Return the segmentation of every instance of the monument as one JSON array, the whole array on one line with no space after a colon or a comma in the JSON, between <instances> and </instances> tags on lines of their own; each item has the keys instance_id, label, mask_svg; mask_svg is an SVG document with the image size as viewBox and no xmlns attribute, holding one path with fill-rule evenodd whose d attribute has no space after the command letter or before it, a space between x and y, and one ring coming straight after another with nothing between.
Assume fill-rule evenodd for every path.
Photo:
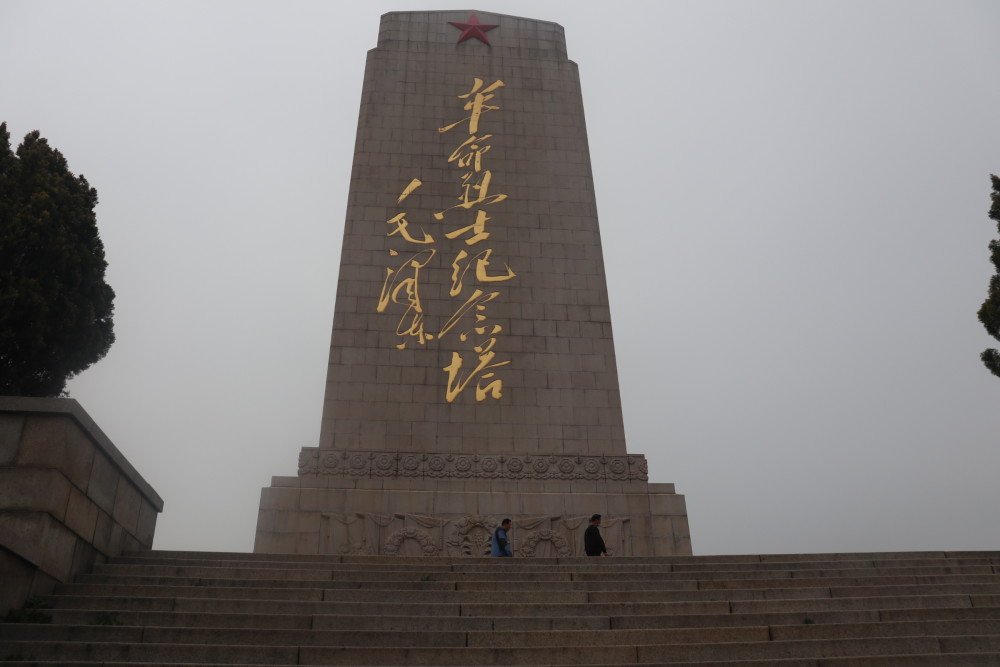
<instances>
[{"instance_id":1,"label":"monument","mask_svg":"<svg viewBox=\"0 0 1000 667\"><path fill-rule=\"evenodd\" d=\"M276 477L262 493L254 551L307 554L486 555L491 532L503 517L512 517L515 556L582 556L583 533L593 512L604 515L602 530L611 555L668 555L692 553L684 499L671 484L649 483L645 458L626 450L610 315L577 64L568 59L561 25L479 11L392 12L382 16L377 47L369 52L363 87L334 318L320 441L300 451L297 477Z\"/></svg>"}]
</instances>

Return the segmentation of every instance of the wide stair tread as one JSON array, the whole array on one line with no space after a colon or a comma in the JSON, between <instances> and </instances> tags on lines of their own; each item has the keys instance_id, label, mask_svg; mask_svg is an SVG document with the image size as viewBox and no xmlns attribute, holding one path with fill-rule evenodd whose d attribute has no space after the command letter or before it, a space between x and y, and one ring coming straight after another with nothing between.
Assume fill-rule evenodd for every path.
<instances>
[{"instance_id":1,"label":"wide stair tread","mask_svg":"<svg viewBox=\"0 0 1000 667\"><path fill-rule=\"evenodd\" d=\"M638 558L463 559L179 552L155 551L118 558L59 588L51 600L52 624L0 624L0 658L6 664L127 665L450 665L706 665L861 666L874 665L1000 665L1000 552L953 552L747 555Z\"/></svg>"}]
</instances>

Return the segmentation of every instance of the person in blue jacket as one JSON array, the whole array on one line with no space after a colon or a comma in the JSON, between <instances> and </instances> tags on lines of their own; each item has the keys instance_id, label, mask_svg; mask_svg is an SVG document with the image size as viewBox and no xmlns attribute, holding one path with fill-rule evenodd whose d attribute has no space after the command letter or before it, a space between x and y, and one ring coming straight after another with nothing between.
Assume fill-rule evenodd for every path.
<instances>
[{"instance_id":1,"label":"person in blue jacket","mask_svg":"<svg viewBox=\"0 0 1000 667\"><path fill-rule=\"evenodd\" d=\"M513 555L509 537L509 532L511 528L511 519L505 518L498 527L494 530L491 541L491 557L512 557Z\"/></svg>"}]
</instances>

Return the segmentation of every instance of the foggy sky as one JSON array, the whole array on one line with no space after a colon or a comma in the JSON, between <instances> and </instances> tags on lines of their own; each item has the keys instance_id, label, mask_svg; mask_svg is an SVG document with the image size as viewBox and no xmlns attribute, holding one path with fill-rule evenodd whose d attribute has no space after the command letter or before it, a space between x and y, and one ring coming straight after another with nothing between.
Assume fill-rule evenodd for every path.
<instances>
[{"instance_id":1,"label":"foggy sky","mask_svg":"<svg viewBox=\"0 0 1000 667\"><path fill-rule=\"evenodd\" d=\"M992 271L986 246L997 230L988 217L991 173L1000 173L1000 4L994 1L830 0L826 2L681 0L670 2L500 2L471 9L553 21L565 26L570 58L580 66L607 272L629 451L647 456L651 482L674 482L687 499L695 553L998 549L1000 379L989 375L977 357L992 341L975 317ZM296 475L298 449L317 444L345 206L366 51L375 47L380 14L387 11L469 9L465 3L102 1L0 0L0 114L16 142L37 128L99 192L98 219L116 299L116 342L106 358L69 384L70 392L164 499L154 546L165 549L251 550L260 491L274 475Z\"/></svg>"}]
</instances>

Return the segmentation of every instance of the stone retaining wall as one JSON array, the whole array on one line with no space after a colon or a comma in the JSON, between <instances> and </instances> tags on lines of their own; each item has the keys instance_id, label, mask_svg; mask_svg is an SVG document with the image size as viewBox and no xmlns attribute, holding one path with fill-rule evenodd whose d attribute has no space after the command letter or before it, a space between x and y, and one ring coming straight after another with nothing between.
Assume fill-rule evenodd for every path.
<instances>
[{"instance_id":1,"label":"stone retaining wall","mask_svg":"<svg viewBox=\"0 0 1000 667\"><path fill-rule=\"evenodd\" d=\"M29 595L47 595L58 582L70 582L77 574L91 570L94 564L127 551L148 550L152 545L157 513L162 512L163 501L74 399L0 397L0 613L20 606Z\"/></svg>"}]
</instances>

